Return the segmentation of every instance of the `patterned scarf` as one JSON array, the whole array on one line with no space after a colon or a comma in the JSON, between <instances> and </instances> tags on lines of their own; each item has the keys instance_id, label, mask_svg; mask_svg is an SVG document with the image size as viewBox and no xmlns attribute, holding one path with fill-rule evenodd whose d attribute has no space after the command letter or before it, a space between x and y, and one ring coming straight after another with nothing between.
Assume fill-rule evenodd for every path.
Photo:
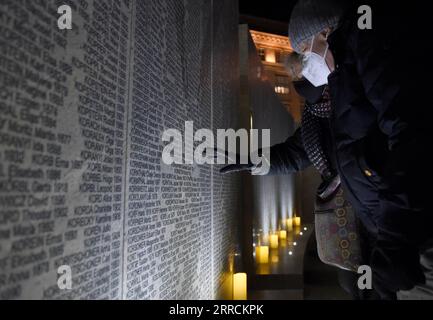
<instances>
[{"instance_id":1,"label":"patterned scarf","mask_svg":"<svg viewBox=\"0 0 433 320\"><path fill-rule=\"evenodd\" d=\"M310 160L314 166L321 174L325 178L331 178L333 175L332 167L324 149L322 137L323 135L322 129L320 123L320 119L330 118L332 110L331 109L331 102L328 88L325 88L322 99L316 104L307 104L304 110L302 120L302 137L305 150Z\"/></svg>"}]
</instances>

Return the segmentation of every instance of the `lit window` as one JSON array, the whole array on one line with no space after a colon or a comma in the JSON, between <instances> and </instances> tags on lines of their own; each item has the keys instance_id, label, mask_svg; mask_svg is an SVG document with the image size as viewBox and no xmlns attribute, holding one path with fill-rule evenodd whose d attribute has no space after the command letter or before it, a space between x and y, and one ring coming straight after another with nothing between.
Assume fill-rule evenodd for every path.
<instances>
[{"instance_id":1,"label":"lit window","mask_svg":"<svg viewBox=\"0 0 433 320\"><path fill-rule=\"evenodd\" d=\"M265 49L265 58L266 62L272 63L276 63L276 54L274 50L267 49L266 51Z\"/></svg>"},{"instance_id":2,"label":"lit window","mask_svg":"<svg viewBox=\"0 0 433 320\"><path fill-rule=\"evenodd\" d=\"M286 94L286 95L290 93L289 84L290 82L288 77L286 76L278 76L277 74L276 79L276 83L275 92L279 94Z\"/></svg>"},{"instance_id":3,"label":"lit window","mask_svg":"<svg viewBox=\"0 0 433 320\"><path fill-rule=\"evenodd\" d=\"M289 94L290 92L289 88L287 87L280 86L276 86L275 88L275 92L279 94Z\"/></svg>"}]
</instances>

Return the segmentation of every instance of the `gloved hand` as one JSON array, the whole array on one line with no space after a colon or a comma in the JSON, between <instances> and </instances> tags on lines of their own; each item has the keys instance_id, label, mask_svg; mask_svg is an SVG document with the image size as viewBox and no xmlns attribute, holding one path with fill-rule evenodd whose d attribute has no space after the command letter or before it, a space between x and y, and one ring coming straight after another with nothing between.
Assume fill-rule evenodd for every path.
<instances>
[{"instance_id":1,"label":"gloved hand","mask_svg":"<svg viewBox=\"0 0 433 320\"><path fill-rule=\"evenodd\" d=\"M417 248L404 246L386 241L379 240L373 250L371 257L371 266L373 273L373 287L380 295L382 299L389 300L395 299L396 293L402 290L407 291L412 289L417 285L425 283L425 276L421 268L420 261L420 257Z\"/></svg>"},{"instance_id":2,"label":"gloved hand","mask_svg":"<svg viewBox=\"0 0 433 320\"><path fill-rule=\"evenodd\" d=\"M317 195L322 201L326 201L334 195L334 194L339 188L341 184L341 180L339 175L337 174L332 174L327 177L324 176L322 179L323 180L317 191Z\"/></svg>"},{"instance_id":3,"label":"gloved hand","mask_svg":"<svg viewBox=\"0 0 433 320\"><path fill-rule=\"evenodd\" d=\"M217 160L218 156L223 156L227 164L230 161L235 163L236 164L231 164L224 167L220 170L220 173L225 174L235 173L240 172L244 172L254 173L255 170L257 170L257 166L252 163L250 158L248 155L248 163L242 164L241 163L241 158L240 154L230 154L227 152L223 152L220 150L216 148L214 151L213 156L215 161Z\"/></svg>"},{"instance_id":4,"label":"gloved hand","mask_svg":"<svg viewBox=\"0 0 433 320\"><path fill-rule=\"evenodd\" d=\"M247 163L249 164L234 164L223 167L220 171L220 173L225 174L235 173L240 172L246 171L250 173L255 169L255 165L251 163Z\"/></svg>"}]
</instances>

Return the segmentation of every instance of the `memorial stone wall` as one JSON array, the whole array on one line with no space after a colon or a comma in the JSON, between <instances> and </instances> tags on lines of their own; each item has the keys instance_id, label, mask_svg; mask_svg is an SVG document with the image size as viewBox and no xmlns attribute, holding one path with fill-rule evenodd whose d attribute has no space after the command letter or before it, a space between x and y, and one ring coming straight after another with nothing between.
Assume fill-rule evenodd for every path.
<instances>
[{"instance_id":1,"label":"memorial stone wall","mask_svg":"<svg viewBox=\"0 0 433 320\"><path fill-rule=\"evenodd\" d=\"M208 128L219 129L236 127L238 102L238 13L237 0L79 0L75 1L37 0L0 0L0 299L211 299L216 297L230 267L229 258L234 254L236 238L235 226L239 194L239 179L235 176L221 177L217 167L190 165L165 166L162 162L162 132L167 129L184 130L185 121L194 121L195 129ZM57 8L65 3L72 8L72 30L59 30ZM59 269L68 265L72 272L72 288L64 290L58 286Z\"/></svg>"}]
</instances>

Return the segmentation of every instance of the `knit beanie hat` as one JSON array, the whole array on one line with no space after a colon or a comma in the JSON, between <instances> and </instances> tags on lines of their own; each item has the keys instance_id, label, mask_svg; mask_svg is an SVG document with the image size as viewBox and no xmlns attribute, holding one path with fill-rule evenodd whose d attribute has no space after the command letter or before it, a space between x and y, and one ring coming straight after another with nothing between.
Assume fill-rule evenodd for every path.
<instances>
[{"instance_id":1,"label":"knit beanie hat","mask_svg":"<svg viewBox=\"0 0 433 320\"><path fill-rule=\"evenodd\" d=\"M289 30L289 38L294 50L299 53L301 43L312 38L312 37L328 27L336 28L339 24L340 20L344 13L344 6L342 0L299 0L294 8L290 19Z\"/></svg>"}]
</instances>

